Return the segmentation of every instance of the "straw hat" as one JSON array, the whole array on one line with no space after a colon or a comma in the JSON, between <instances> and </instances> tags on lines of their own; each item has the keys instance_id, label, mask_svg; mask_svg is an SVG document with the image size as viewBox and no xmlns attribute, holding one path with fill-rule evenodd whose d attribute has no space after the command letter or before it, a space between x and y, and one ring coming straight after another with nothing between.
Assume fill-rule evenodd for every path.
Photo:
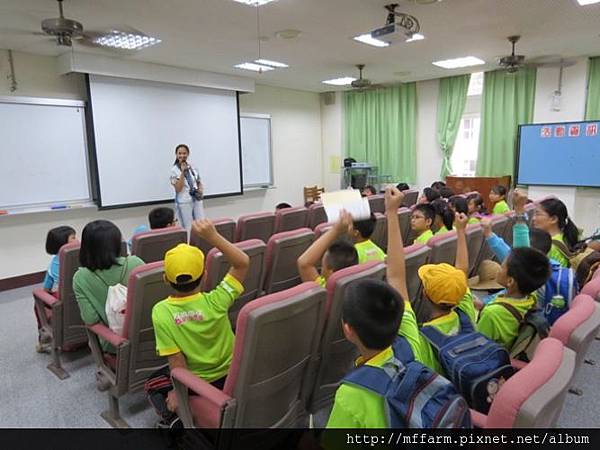
<instances>
[{"instance_id":1,"label":"straw hat","mask_svg":"<svg viewBox=\"0 0 600 450\"><path fill-rule=\"evenodd\" d=\"M468 284L469 288L476 290L496 290L503 289L503 286L496 282L496 278L501 269L501 265L494 261L490 260L483 260L480 265L477 276L470 278Z\"/></svg>"}]
</instances>

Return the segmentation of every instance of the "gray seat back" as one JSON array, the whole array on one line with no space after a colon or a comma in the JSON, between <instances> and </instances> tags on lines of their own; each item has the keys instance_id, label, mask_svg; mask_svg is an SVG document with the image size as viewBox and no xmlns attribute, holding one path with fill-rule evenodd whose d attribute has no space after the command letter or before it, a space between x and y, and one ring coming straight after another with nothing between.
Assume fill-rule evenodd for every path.
<instances>
[{"instance_id":1,"label":"gray seat back","mask_svg":"<svg viewBox=\"0 0 600 450\"><path fill-rule=\"evenodd\" d=\"M373 195L367 198L370 206L371 212L375 213L379 213L383 214L385 211L385 204L384 195L382 194L376 194L378 195Z\"/></svg>"},{"instance_id":2,"label":"gray seat back","mask_svg":"<svg viewBox=\"0 0 600 450\"><path fill-rule=\"evenodd\" d=\"M266 243L274 232L275 220L275 214L268 212L262 213L252 214L239 217L236 229L236 242L240 242L252 239L259 239Z\"/></svg>"},{"instance_id":3,"label":"gray seat back","mask_svg":"<svg viewBox=\"0 0 600 450\"><path fill-rule=\"evenodd\" d=\"M76 345L87 341L87 336L79 308L73 289L73 278L80 265L79 260L80 244L78 241L62 246L59 252L59 276L58 297L62 304L58 314L53 315L51 323L56 347L63 348L61 347Z\"/></svg>"},{"instance_id":4,"label":"gray seat back","mask_svg":"<svg viewBox=\"0 0 600 450\"><path fill-rule=\"evenodd\" d=\"M132 237L132 255L138 256L146 263L160 261L164 260L165 253L176 246L181 243L187 243L187 231L179 227L170 227L168 228L153 230L135 235Z\"/></svg>"},{"instance_id":5,"label":"gray seat back","mask_svg":"<svg viewBox=\"0 0 600 450\"><path fill-rule=\"evenodd\" d=\"M321 204L314 204L309 207L308 212L308 227L314 230L319 224L327 222L327 217L324 206Z\"/></svg>"},{"instance_id":6,"label":"gray seat back","mask_svg":"<svg viewBox=\"0 0 600 450\"><path fill-rule=\"evenodd\" d=\"M431 248L430 263L434 264L445 263L452 265L455 263L457 244L457 237L455 231L451 231L445 234L432 237L428 242L427 245Z\"/></svg>"},{"instance_id":7,"label":"gray seat back","mask_svg":"<svg viewBox=\"0 0 600 450\"><path fill-rule=\"evenodd\" d=\"M422 265L427 264L432 250L427 246L419 244L415 244L405 248L406 279L409 296L406 300L410 301L416 316L419 323L424 322L431 312L429 305L424 303L421 298L421 281L418 275L418 270Z\"/></svg>"},{"instance_id":8,"label":"gray seat back","mask_svg":"<svg viewBox=\"0 0 600 450\"><path fill-rule=\"evenodd\" d=\"M308 209L304 207L295 207L293 208L285 208L277 211L275 217L275 228L274 232L278 233L304 228L308 226Z\"/></svg>"},{"instance_id":9,"label":"gray seat back","mask_svg":"<svg viewBox=\"0 0 600 450\"><path fill-rule=\"evenodd\" d=\"M220 218L212 221L214 225L216 230L226 239L230 242L234 242L235 235L236 223L234 220L227 218ZM198 247L206 256L213 247L203 239L192 232L190 235L189 244Z\"/></svg>"},{"instance_id":10,"label":"gray seat back","mask_svg":"<svg viewBox=\"0 0 600 450\"><path fill-rule=\"evenodd\" d=\"M375 228L373 233L370 239L383 250L386 251L387 249L387 217L383 214L379 213L375 213L376 221Z\"/></svg>"}]
</instances>

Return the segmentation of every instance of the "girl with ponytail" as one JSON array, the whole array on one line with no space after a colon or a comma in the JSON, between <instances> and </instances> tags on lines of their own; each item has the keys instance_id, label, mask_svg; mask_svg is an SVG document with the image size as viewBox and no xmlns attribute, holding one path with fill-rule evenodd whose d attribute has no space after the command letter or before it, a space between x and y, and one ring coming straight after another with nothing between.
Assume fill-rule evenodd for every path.
<instances>
[{"instance_id":1,"label":"girl with ponytail","mask_svg":"<svg viewBox=\"0 0 600 450\"><path fill-rule=\"evenodd\" d=\"M450 231L453 227L454 217L454 213L449 207L447 202L441 199L436 199L431 204L435 211L435 220L434 218L433 228L438 230L433 235L439 235L444 234Z\"/></svg>"},{"instance_id":2,"label":"girl with ponytail","mask_svg":"<svg viewBox=\"0 0 600 450\"><path fill-rule=\"evenodd\" d=\"M561 201L555 198L549 198L540 202L534 213L533 222L533 226L549 233L554 241L558 241L563 243L572 251L579 240L579 230L569 216L565 204ZM548 257L557 261L564 267L569 267L569 259L553 244Z\"/></svg>"}]
</instances>

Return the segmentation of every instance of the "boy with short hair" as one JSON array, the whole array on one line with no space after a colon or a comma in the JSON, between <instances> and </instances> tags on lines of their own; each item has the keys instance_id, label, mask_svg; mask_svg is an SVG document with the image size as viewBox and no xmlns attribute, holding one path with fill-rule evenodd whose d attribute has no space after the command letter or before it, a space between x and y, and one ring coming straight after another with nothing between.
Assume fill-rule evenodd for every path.
<instances>
[{"instance_id":1,"label":"boy with short hair","mask_svg":"<svg viewBox=\"0 0 600 450\"><path fill-rule=\"evenodd\" d=\"M431 228L435 219L435 208L429 204L417 204L411 214L411 219L410 223L412 232L416 234L415 243L426 244L433 235Z\"/></svg>"},{"instance_id":2,"label":"boy with short hair","mask_svg":"<svg viewBox=\"0 0 600 450\"><path fill-rule=\"evenodd\" d=\"M150 401L161 415L163 425L168 426L176 420L177 399L172 385L162 386L160 390L155 390L151 387L157 379L169 379L169 370L179 367L188 368L197 376L219 388L223 387L232 359L234 336L227 314L230 306L243 292L243 282L249 266L249 257L241 250L221 236L209 220L193 221L192 231L221 251L232 267L218 286L210 292L201 292L200 284L204 270L204 254L196 247L185 244L180 244L166 253L164 261L164 280L174 288L175 294L155 304L152 310L152 318L158 355L167 357L169 365L166 371L159 371L149 379L146 386Z\"/></svg>"},{"instance_id":3,"label":"boy with short hair","mask_svg":"<svg viewBox=\"0 0 600 450\"><path fill-rule=\"evenodd\" d=\"M362 190L361 193L362 197L369 197L377 194L377 191L375 187L371 185L365 185Z\"/></svg>"},{"instance_id":4,"label":"boy with short hair","mask_svg":"<svg viewBox=\"0 0 600 450\"><path fill-rule=\"evenodd\" d=\"M176 224L173 208L161 207L151 210L148 216L148 220L150 225L150 229L161 229L170 227Z\"/></svg>"},{"instance_id":5,"label":"boy with short hair","mask_svg":"<svg viewBox=\"0 0 600 450\"><path fill-rule=\"evenodd\" d=\"M299 257L297 262L300 275L303 282L313 281L324 287L330 275L340 269L358 264L358 255L354 246L348 241L340 238L348 233L352 227L352 217L347 211L342 211L338 220L333 227L322 235ZM317 269L318 263L321 262L321 275Z\"/></svg>"},{"instance_id":6,"label":"boy with short hair","mask_svg":"<svg viewBox=\"0 0 600 450\"><path fill-rule=\"evenodd\" d=\"M351 235L355 243L354 245L358 255L358 262L362 264L369 261L385 261L386 256L384 251L370 239L375 229L376 223L376 217L372 212L368 219L353 222L353 228Z\"/></svg>"}]
</instances>

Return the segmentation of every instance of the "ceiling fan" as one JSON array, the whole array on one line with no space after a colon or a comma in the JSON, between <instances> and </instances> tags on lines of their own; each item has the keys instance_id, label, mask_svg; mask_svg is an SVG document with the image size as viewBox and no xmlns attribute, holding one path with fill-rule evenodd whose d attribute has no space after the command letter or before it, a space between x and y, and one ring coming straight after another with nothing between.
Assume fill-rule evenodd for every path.
<instances>
[{"instance_id":1,"label":"ceiling fan","mask_svg":"<svg viewBox=\"0 0 600 450\"><path fill-rule=\"evenodd\" d=\"M503 68L509 73L515 73L521 68L525 66L525 56L521 55L515 54L515 45L520 39L520 35L514 35L507 38L512 46L512 50L511 54L500 58L499 61L499 65Z\"/></svg>"},{"instance_id":2,"label":"ceiling fan","mask_svg":"<svg viewBox=\"0 0 600 450\"><path fill-rule=\"evenodd\" d=\"M351 87L357 90L375 89L383 86L377 84L373 84L369 79L363 78L363 71L365 67L365 64L357 64L356 66L359 71L359 78L351 82Z\"/></svg>"}]
</instances>

